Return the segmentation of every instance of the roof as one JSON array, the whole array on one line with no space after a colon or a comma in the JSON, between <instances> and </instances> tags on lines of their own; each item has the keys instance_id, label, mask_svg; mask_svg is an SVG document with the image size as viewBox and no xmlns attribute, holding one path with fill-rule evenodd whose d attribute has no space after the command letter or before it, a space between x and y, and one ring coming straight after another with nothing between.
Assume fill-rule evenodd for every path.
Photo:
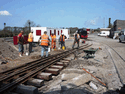
<instances>
[{"instance_id":1,"label":"roof","mask_svg":"<svg viewBox=\"0 0 125 94\"><path fill-rule=\"evenodd\" d=\"M112 28L101 28L99 29L109 30Z\"/></svg>"}]
</instances>

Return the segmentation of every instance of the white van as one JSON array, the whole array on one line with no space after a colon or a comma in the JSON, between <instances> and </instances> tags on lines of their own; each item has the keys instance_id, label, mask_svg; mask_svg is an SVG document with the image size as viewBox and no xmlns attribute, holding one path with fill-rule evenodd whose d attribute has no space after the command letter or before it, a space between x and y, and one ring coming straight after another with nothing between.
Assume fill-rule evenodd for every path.
<instances>
[{"instance_id":1,"label":"white van","mask_svg":"<svg viewBox=\"0 0 125 94\"><path fill-rule=\"evenodd\" d=\"M119 32L121 33L117 34L119 35L119 42L125 41L125 29Z\"/></svg>"},{"instance_id":2,"label":"white van","mask_svg":"<svg viewBox=\"0 0 125 94\"><path fill-rule=\"evenodd\" d=\"M97 35L102 36L106 36L104 37L109 36L110 32L108 31L102 31Z\"/></svg>"}]
</instances>

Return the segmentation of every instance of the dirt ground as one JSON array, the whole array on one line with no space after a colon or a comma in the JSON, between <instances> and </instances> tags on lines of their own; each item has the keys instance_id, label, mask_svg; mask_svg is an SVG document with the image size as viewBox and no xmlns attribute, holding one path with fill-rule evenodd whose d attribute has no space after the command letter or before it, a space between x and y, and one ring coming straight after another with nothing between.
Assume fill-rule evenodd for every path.
<instances>
[{"instance_id":1,"label":"dirt ground","mask_svg":"<svg viewBox=\"0 0 125 94\"><path fill-rule=\"evenodd\" d=\"M122 85L117 74L114 66L109 55L105 46L99 43L91 41L87 41L90 43L93 43L93 46L90 47L95 48L100 48L102 49L98 49L96 53L94 58L86 59L85 59L82 57L86 55L85 54L83 51L77 52L77 59L74 60L73 55L72 55L66 59L68 59L68 58L72 61L70 61L68 66L62 71L61 72L58 76L54 77L53 76L53 80L45 83L45 86L41 87L39 90L45 94L103 94L101 93L108 94L119 94L116 90L121 88L122 86ZM84 71L83 68L85 69L93 75L94 75L94 77L90 76L87 76L91 74L89 74ZM95 77L101 81L102 82L100 82L94 78ZM93 85L95 86L91 86L90 82L91 83L95 84ZM106 84L106 86L105 87L102 83ZM76 80L76 81L74 80L75 78Z\"/></svg>"},{"instance_id":2,"label":"dirt ground","mask_svg":"<svg viewBox=\"0 0 125 94\"><path fill-rule=\"evenodd\" d=\"M107 46L94 41L86 40L86 43L93 44L91 47L96 49L99 48L94 55L96 57L87 59L84 58L85 54L86 53L82 51L76 52L76 59L74 59L74 54L66 58L70 60L70 61L68 66L64 69L61 72L58 76L53 76L53 80L52 80L45 82L44 86L43 86L38 90L44 94L103 94L101 93L108 94L118 94L118 92L116 92L116 90L121 88L123 86L122 85L116 72L116 70L113 64L110 56L107 50ZM18 45L14 46L13 43L10 43L3 40L5 39L0 39L0 60L1 64L0 67L0 71L3 71L10 68L17 66L19 66L26 63L37 59L40 58L41 50L40 46L39 46L36 44L33 48L34 52L29 56L24 55L23 57L19 57L18 54ZM67 50L72 48L73 39L70 39L66 41L66 46ZM63 52L62 50L58 49L59 50L52 51L48 54L57 54L55 53ZM95 76L93 77L84 71L83 68L85 69L93 75ZM25 51L26 53L26 45L24 45ZM101 81L100 83L97 79L93 78L95 77ZM107 85L105 87L101 82ZM58 42L57 44L57 48L59 48ZM80 45L84 45L81 43L80 41Z\"/></svg>"}]
</instances>

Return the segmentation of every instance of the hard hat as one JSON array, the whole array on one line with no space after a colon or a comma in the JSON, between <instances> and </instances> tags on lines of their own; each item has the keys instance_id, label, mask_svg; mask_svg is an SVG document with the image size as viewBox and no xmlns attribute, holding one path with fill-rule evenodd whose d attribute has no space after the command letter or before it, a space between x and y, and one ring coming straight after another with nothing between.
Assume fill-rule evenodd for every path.
<instances>
[{"instance_id":1,"label":"hard hat","mask_svg":"<svg viewBox=\"0 0 125 94\"><path fill-rule=\"evenodd\" d=\"M61 34L64 35L64 33Z\"/></svg>"}]
</instances>

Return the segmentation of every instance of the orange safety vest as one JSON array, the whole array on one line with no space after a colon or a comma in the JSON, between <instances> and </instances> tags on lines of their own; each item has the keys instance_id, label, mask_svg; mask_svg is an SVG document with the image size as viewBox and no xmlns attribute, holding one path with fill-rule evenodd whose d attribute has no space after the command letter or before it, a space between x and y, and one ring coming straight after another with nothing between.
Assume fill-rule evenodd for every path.
<instances>
[{"instance_id":1,"label":"orange safety vest","mask_svg":"<svg viewBox=\"0 0 125 94\"><path fill-rule=\"evenodd\" d=\"M56 36L54 35L52 36L51 34L52 41L55 41L56 40Z\"/></svg>"},{"instance_id":2,"label":"orange safety vest","mask_svg":"<svg viewBox=\"0 0 125 94\"><path fill-rule=\"evenodd\" d=\"M28 38L28 42L33 42L33 37L32 33L29 33Z\"/></svg>"},{"instance_id":3,"label":"orange safety vest","mask_svg":"<svg viewBox=\"0 0 125 94\"><path fill-rule=\"evenodd\" d=\"M65 36L63 34L63 43L65 40ZM62 39L62 34L60 37L60 42Z\"/></svg>"},{"instance_id":4,"label":"orange safety vest","mask_svg":"<svg viewBox=\"0 0 125 94\"><path fill-rule=\"evenodd\" d=\"M41 45L46 46L48 46L49 40L48 41L49 36L44 34L41 36Z\"/></svg>"},{"instance_id":5,"label":"orange safety vest","mask_svg":"<svg viewBox=\"0 0 125 94\"><path fill-rule=\"evenodd\" d=\"M22 33L19 33L17 37L18 37L22 37ZM17 44L19 41L19 39L17 38Z\"/></svg>"}]
</instances>

